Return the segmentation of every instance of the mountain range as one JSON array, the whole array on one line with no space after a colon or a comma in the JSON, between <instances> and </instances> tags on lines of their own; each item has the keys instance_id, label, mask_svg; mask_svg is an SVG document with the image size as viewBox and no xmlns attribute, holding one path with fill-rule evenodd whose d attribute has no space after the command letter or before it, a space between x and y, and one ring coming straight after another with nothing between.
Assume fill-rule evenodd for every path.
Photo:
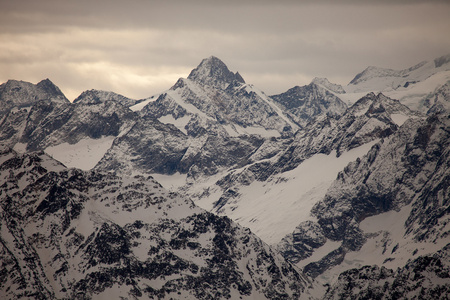
<instances>
[{"instance_id":1,"label":"mountain range","mask_svg":"<svg viewBox=\"0 0 450 300\"><path fill-rule=\"evenodd\" d=\"M0 85L0 239L1 243L0 294L1 298L78 299L116 298L133 299L446 299L450 293L449 245L450 241L450 109L450 55L401 70L370 67L360 73L345 87L316 77L307 86L296 86L278 95L267 95L228 67L217 56L204 59L186 78L180 78L169 90L145 99L131 99L116 93L96 90L85 91L71 103L48 78L36 84L13 80Z\"/></svg>"}]
</instances>

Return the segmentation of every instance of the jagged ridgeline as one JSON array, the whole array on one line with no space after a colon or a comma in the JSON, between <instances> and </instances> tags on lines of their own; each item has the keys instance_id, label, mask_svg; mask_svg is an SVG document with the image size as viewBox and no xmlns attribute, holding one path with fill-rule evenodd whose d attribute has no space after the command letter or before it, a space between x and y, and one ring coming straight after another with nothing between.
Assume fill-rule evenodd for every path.
<instances>
[{"instance_id":1,"label":"jagged ridgeline","mask_svg":"<svg viewBox=\"0 0 450 300\"><path fill-rule=\"evenodd\" d=\"M239 72L231 71L219 58L212 56L205 59L184 78L176 79L171 89L144 99L131 99L110 91L88 90L71 102L48 78L36 84L11 80L0 86L0 298L81 299L447 299L450 288L448 251L450 240L449 209L450 55L402 70L368 67L345 86L332 83L325 78L314 78L310 84L291 88L280 94L269 96L245 80Z\"/></svg>"}]
</instances>

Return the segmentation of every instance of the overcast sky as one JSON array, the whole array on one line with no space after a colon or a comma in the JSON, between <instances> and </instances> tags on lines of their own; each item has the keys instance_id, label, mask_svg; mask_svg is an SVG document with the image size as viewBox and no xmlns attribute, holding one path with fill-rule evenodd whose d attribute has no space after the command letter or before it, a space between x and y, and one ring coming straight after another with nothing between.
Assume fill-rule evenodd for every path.
<instances>
[{"instance_id":1,"label":"overcast sky","mask_svg":"<svg viewBox=\"0 0 450 300\"><path fill-rule=\"evenodd\" d=\"M271 1L267 0L186 0L164 1L142 0L113 1L77 0L1 0L0 5L0 83L15 79L36 83L45 78L52 80L72 100L84 90L97 89L113 91L132 98L145 98L169 88L181 77L186 77L203 59L212 55L219 57L233 71L239 71L245 80L269 94L281 93L294 86L307 84L315 77L326 77L332 82L345 85L358 73L370 65L402 70L424 60L430 60L450 53L450 1L388 0L327 0L302 1L286 0Z\"/></svg>"}]
</instances>

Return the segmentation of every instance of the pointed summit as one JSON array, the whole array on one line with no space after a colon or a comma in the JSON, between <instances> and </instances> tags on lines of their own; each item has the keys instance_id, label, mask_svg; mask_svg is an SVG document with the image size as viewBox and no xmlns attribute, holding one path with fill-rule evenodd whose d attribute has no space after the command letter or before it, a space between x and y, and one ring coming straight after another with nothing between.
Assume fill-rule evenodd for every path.
<instances>
[{"instance_id":1,"label":"pointed summit","mask_svg":"<svg viewBox=\"0 0 450 300\"><path fill-rule=\"evenodd\" d=\"M128 98L120 94L115 93L110 91L105 91L92 89L82 92L73 102L74 104L78 103L87 104L85 105L99 104L103 102L110 101L114 101L123 105L126 107L129 107L136 104L141 101Z\"/></svg>"},{"instance_id":2,"label":"pointed summit","mask_svg":"<svg viewBox=\"0 0 450 300\"><path fill-rule=\"evenodd\" d=\"M344 88L341 85L332 83L326 78L321 78L315 77L312 81L311 83L321 86L333 92L340 94L344 94L345 92Z\"/></svg>"},{"instance_id":3,"label":"pointed summit","mask_svg":"<svg viewBox=\"0 0 450 300\"><path fill-rule=\"evenodd\" d=\"M393 121L399 125L401 125L408 117L421 117L420 113L415 112L410 109L405 105L401 104L400 101L390 98L381 93L377 95L372 92L365 96L360 99L354 104L349 108L349 112L356 116L360 116L365 114L372 117L377 116L378 119L382 116L390 116L397 119ZM399 120L399 116L402 116L403 121Z\"/></svg>"},{"instance_id":4,"label":"pointed summit","mask_svg":"<svg viewBox=\"0 0 450 300\"><path fill-rule=\"evenodd\" d=\"M52 83L49 79L45 79L37 84L33 84L29 82L14 80L8 80L7 82L0 85L0 113L7 111L13 107L22 107L30 105L38 101L45 100L49 100L69 103L69 101L57 86Z\"/></svg>"},{"instance_id":5,"label":"pointed summit","mask_svg":"<svg viewBox=\"0 0 450 300\"><path fill-rule=\"evenodd\" d=\"M236 73L231 72L225 64L218 58L214 56L210 57L202 60L198 67L191 71L190 76L189 74L188 79L207 85L225 88L231 83L235 81L242 83L246 83L238 72Z\"/></svg>"}]
</instances>

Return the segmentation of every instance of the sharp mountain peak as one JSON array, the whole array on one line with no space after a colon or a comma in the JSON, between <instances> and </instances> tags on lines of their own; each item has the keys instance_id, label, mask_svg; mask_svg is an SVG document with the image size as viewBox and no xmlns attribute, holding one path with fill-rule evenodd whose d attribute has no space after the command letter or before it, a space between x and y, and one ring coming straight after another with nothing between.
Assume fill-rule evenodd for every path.
<instances>
[{"instance_id":1,"label":"sharp mountain peak","mask_svg":"<svg viewBox=\"0 0 450 300\"><path fill-rule=\"evenodd\" d=\"M234 73L230 71L224 62L218 58L214 56L210 56L210 57L203 59L201 63L194 69L191 72L188 77L188 79L210 85L227 85L235 81L242 83L246 83L242 77L238 72Z\"/></svg>"}]
</instances>

